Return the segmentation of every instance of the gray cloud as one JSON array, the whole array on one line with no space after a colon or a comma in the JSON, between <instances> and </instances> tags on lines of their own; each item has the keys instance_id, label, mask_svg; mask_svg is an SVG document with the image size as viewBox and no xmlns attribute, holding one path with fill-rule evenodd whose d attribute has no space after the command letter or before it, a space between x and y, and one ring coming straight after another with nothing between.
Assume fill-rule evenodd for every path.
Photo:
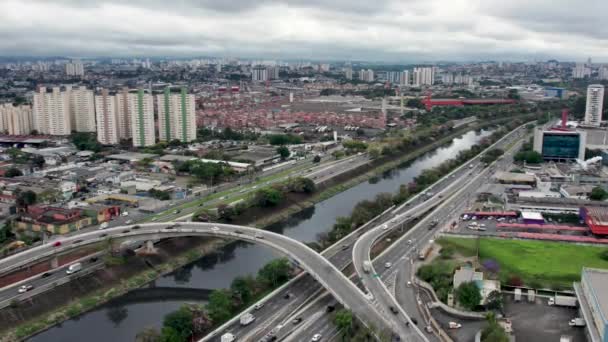
<instances>
[{"instance_id":1,"label":"gray cloud","mask_svg":"<svg viewBox=\"0 0 608 342\"><path fill-rule=\"evenodd\" d=\"M365 1L339 0L172 0L169 5L165 0L1 0L0 5L0 54L11 55L132 56L199 56L203 55L256 57L405 61L428 60L514 59L551 57L581 60L588 56L608 61L608 26L603 24L603 17L608 11L608 1L593 0L582 3L571 0L482 0L387 0Z\"/></svg>"}]
</instances>

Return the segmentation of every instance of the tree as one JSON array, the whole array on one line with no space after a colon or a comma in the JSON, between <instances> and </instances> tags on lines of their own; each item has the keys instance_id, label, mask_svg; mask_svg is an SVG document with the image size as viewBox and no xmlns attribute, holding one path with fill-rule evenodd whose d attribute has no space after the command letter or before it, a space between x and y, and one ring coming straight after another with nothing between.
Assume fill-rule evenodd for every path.
<instances>
[{"instance_id":1,"label":"tree","mask_svg":"<svg viewBox=\"0 0 608 342\"><path fill-rule=\"evenodd\" d=\"M541 154L535 151L521 151L517 153L516 153L514 157L515 162L516 161L521 162L525 161L526 163L533 164L538 164L542 162L543 161L542 156Z\"/></svg>"},{"instance_id":2,"label":"tree","mask_svg":"<svg viewBox=\"0 0 608 342\"><path fill-rule=\"evenodd\" d=\"M142 168L140 169L145 169L149 168L153 161L151 158L147 158L147 157L142 159L138 161L137 162L137 167Z\"/></svg>"},{"instance_id":3,"label":"tree","mask_svg":"<svg viewBox=\"0 0 608 342\"><path fill-rule=\"evenodd\" d=\"M455 294L458 301L463 307L469 310L473 310L479 305L482 298L480 291L476 284L473 282L464 282L456 289Z\"/></svg>"},{"instance_id":4,"label":"tree","mask_svg":"<svg viewBox=\"0 0 608 342\"><path fill-rule=\"evenodd\" d=\"M252 298L253 298L253 294L255 290L256 284L255 279L249 275L242 277L237 277L232 281L231 286L231 290L240 300L242 304L249 303Z\"/></svg>"},{"instance_id":5,"label":"tree","mask_svg":"<svg viewBox=\"0 0 608 342\"><path fill-rule=\"evenodd\" d=\"M283 193L275 188L268 187L255 191L254 201L258 206L263 207L277 206L283 199Z\"/></svg>"},{"instance_id":6,"label":"tree","mask_svg":"<svg viewBox=\"0 0 608 342\"><path fill-rule=\"evenodd\" d=\"M319 155L315 155L313 159L313 163L319 163L321 161L321 157Z\"/></svg>"},{"instance_id":7,"label":"tree","mask_svg":"<svg viewBox=\"0 0 608 342\"><path fill-rule=\"evenodd\" d=\"M21 191L17 193L17 196L16 201L18 206L23 207L27 207L36 203L37 199L37 197L36 193L30 190L28 190L21 192Z\"/></svg>"},{"instance_id":8,"label":"tree","mask_svg":"<svg viewBox=\"0 0 608 342\"><path fill-rule=\"evenodd\" d=\"M291 267L287 258L279 258L271 261L265 265L258 272L258 281L268 287L272 287L273 288L287 281L289 278Z\"/></svg>"},{"instance_id":9,"label":"tree","mask_svg":"<svg viewBox=\"0 0 608 342\"><path fill-rule=\"evenodd\" d=\"M316 189L315 183L311 179L303 177L296 177L298 178L290 179L287 185L289 191L300 193L311 193L315 191Z\"/></svg>"},{"instance_id":10,"label":"tree","mask_svg":"<svg viewBox=\"0 0 608 342\"><path fill-rule=\"evenodd\" d=\"M135 338L135 342L157 342L161 341L161 336L157 329L153 327L148 327L146 328L145 328L141 331L137 333Z\"/></svg>"},{"instance_id":11,"label":"tree","mask_svg":"<svg viewBox=\"0 0 608 342\"><path fill-rule=\"evenodd\" d=\"M71 137L72 142L76 147L77 149L82 150L89 150L95 152L99 152L101 149L101 145L97 142L96 133L78 132L74 132Z\"/></svg>"},{"instance_id":12,"label":"tree","mask_svg":"<svg viewBox=\"0 0 608 342\"><path fill-rule=\"evenodd\" d=\"M482 330L481 339L482 342L508 342L510 341L509 337L503 328L497 323L496 317L494 313L489 313L486 318L489 324Z\"/></svg>"},{"instance_id":13,"label":"tree","mask_svg":"<svg viewBox=\"0 0 608 342\"><path fill-rule=\"evenodd\" d=\"M276 150L279 155L280 155L281 159L282 160L286 160L290 155L291 154L288 148L284 146L281 146L276 149Z\"/></svg>"},{"instance_id":14,"label":"tree","mask_svg":"<svg viewBox=\"0 0 608 342\"><path fill-rule=\"evenodd\" d=\"M165 316L163 322L162 337L162 341L185 341L192 335L193 327L193 314L187 306L183 306L176 311L170 313ZM175 338L179 338L179 340L175 340Z\"/></svg>"},{"instance_id":15,"label":"tree","mask_svg":"<svg viewBox=\"0 0 608 342\"><path fill-rule=\"evenodd\" d=\"M148 192L150 195L152 197L162 201L169 200L171 197L169 192L155 189L150 189Z\"/></svg>"},{"instance_id":16,"label":"tree","mask_svg":"<svg viewBox=\"0 0 608 342\"><path fill-rule=\"evenodd\" d=\"M31 163L36 167L41 168L44 166L45 162L45 160L43 156L38 155L34 155L31 159Z\"/></svg>"},{"instance_id":17,"label":"tree","mask_svg":"<svg viewBox=\"0 0 608 342\"><path fill-rule=\"evenodd\" d=\"M209 316L215 325L219 324L231 318L232 312L232 305L230 295L227 290L221 289L219 290L214 290L210 295L208 304L206 306Z\"/></svg>"},{"instance_id":18,"label":"tree","mask_svg":"<svg viewBox=\"0 0 608 342\"><path fill-rule=\"evenodd\" d=\"M600 253L600 258L606 261L608 261L608 249L605 250Z\"/></svg>"},{"instance_id":19,"label":"tree","mask_svg":"<svg viewBox=\"0 0 608 342\"><path fill-rule=\"evenodd\" d=\"M4 176L10 178L22 176L24 174L19 169L12 167L5 172Z\"/></svg>"},{"instance_id":20,"label":"tree","mask_svg":"<svg viewBox=\"0 0 608 342\"><path fill-rule=\"evenodd\" d=\"M353 317L352 312L346 309L340 309L335 315L333 320L338 330L342 332L342 336L346 336L350 334L352 330L353 324Z\"/></svg>"},{"instance_id":21,"label":"tree","mask_svg":"<svg viewBox=\"0 0 608 342\"><path fill-rule=\"evenodd\" d=\"M608 198L608 192L607 192L602 188L599 186L597 186L593 188L589 197L592 200L602 201Z\"/></svg>"},{"instance_id":22,"label":"tree","mask_svg":"<svg viewBox=\"0 0 608 342\"><path fill-rule=\"evenodd\" d=\"M488 296L486 305L487 309L491 310L502 311L504 304L504 300L502 294L498 291L492 291Z\"/></svg>"}]
</instances>

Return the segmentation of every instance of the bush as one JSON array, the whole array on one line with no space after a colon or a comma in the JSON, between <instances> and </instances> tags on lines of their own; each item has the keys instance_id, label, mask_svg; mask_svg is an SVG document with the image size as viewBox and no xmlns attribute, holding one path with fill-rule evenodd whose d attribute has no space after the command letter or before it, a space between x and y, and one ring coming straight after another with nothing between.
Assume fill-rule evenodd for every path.
<instances>
[{"instance_id":1,"label":"bush","mask_svg":"<svg viewBox=\"0 0 608 342\"><path fill-rule=\"evenodd\" d=\"M605 250L600 253L601 260L602 259L608 261L608 249Z\"/></svg>"},{"instance_id":2,"label":"bush","mask_svg":"<svg viewBox=\"0 0 608 342\"><path fill-rule=\"evenodd\" d=\"M456 298L460 304L465 308L469 310L473 310L479 305L482 298L480 291L476 284L473 282L464 282L457 288L455 292Z\"/></svg>"}]
</instances>

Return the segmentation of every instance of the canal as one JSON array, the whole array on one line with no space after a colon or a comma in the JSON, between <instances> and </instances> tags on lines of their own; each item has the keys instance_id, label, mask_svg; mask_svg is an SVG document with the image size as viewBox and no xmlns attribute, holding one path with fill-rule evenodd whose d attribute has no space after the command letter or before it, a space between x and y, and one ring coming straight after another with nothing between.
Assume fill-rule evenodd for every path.
<instances>
[{"instance_id":1,"label":"canal","mask_svg":"<svg viewBox=\"0 0 608 342\"><path fill-rule=\"evenodd\" d=\"M207 289L227 288L235 277L256 273L265 264L279 255L264 247L242 242L237 242L181 268L157 280L150 285L159 294L157 299L150 295L138 296L135 300L130 293L79 317L65 322L31 338L30 341L43 342L58 342L86 340L90 342L115 341L133 341L138 332L148 327L161 327L164 315L177 309L183 303L204 303L205 299L200 295L184 296L185 291L192 288ZM452 142L385 173L379 177L353 187L294 215L288 220L272 225L269 229L304 242L315 241L318 235L330 230L337 217L350 215L353 208L360 201L373 198L379 193L386 192L395 193L401 184L409 183L424 170L438 165L444 161L453 157L460 151L468 149L484 137L492 134L491 130L469 131Z\"/></svg>"}]
</instances>

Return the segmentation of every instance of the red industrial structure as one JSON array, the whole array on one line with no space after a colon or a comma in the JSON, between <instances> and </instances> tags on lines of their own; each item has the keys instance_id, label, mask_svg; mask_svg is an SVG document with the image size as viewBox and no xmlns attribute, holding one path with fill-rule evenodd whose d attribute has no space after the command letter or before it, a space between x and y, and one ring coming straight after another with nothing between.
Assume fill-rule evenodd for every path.
<instances>
[{"instance_id":1,"label":"red industrial structure","mask_svg":"<svg viewBox=\"0 0 608 342\"><path fill-rule=\"evenodd\" d=\"M583 236L565 235L556 234L536 233L529 233L523 232L515 234L516 238L530 239L541 240L570 242L587 243L608 244L608 239L601 239L594 237Z\"/></svg>"},{"instance_id":2,"label":"red industrial structure","mask_svg":"<svg viewBox=\"0 0 608 342\"><path fill-rule=\"evenodd\" d=\"M543 225L537 224L530 224L508 223L500 223L496 225L498 230L506 230L529 229L547 230L564 231L573 231L584 232L589 230L585 227L577 227L560 225L544 224Z\"/></svg>"},{"instance_id":3,"label":"red industrial structure","mask_svg":"<svg viewBox=\"0 0 608 342\"><path fill-rule=\"evenodd\" d=\"M568 109L564 108L562 111L561 121L561 125L560 126L552 127L551 130L558 131L570 131L570 130L567 126L568 113Z\"/></svg>"},{"instance_id":4,"label":"red industrial structure","mask_svg":"<svg viewBox=\"0 0 608 342\"><path fill-rule=\"evenodd\" d=\"M512 104L517 102L512 99L433 99L430 92L425 99L421 101L425 106L427 111L431 111L434 106L459 106L457 107L468 105L483 105L506 104Z\"/></svg>"},{"instance_id":5,"label":"red industrial structure","mask_svg":"<svg viewBox=\"0 0 608 342\"><path fill-rule=\"evenodd\" d=\"M462 215L466 215L470 217L474 216L477 217L507 217L516 218L519 216L517 212L513 211L497 212L483 212L479 211L481 212L466 212Z\"/></svg>"},{"instance_id":6,"label":"red industrial structure","mask_svg":"<svg viewBox=\"0 0 608 342\"><path fill-rule=\"evenodd\" d=\"M594 235L608 235L608 211L606 208L586 207L582 207L579 211L579 215L590 228Z\"/></svg>"}]
</instances>

